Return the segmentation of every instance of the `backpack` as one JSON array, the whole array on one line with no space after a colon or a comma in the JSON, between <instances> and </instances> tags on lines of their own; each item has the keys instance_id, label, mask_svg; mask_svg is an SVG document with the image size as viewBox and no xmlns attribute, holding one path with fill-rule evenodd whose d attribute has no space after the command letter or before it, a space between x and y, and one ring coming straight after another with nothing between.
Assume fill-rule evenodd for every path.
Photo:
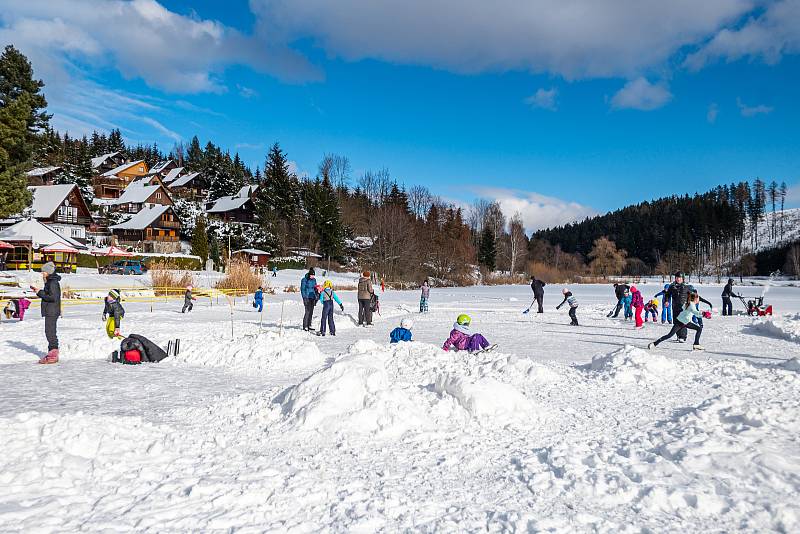
<instances>
[{"instance_id":1,"label":"backpack","mask_svg":"<svg viewBox=\"0 0 800 534\"><path fill-rule=\"evenodd\" d=\"M377 295L376 294L372 294L370 300L370 309L372 313L379 312L380 307L379 303L379 299Z\"/></svg>"}]
</instances>

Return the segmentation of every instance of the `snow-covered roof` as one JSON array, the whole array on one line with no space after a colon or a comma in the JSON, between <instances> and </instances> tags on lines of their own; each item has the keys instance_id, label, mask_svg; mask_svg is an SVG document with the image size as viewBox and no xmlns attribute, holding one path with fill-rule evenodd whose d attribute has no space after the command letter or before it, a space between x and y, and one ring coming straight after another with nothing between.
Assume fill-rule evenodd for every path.
<instances>
[{"instance_id":1,"label":"snow-covered roof","mask_svg":"<svg viewBox=\"0 0 800 534\"><path fill-rule=\"evenodd\" d=\"M43 251L48 252L76 253L80 251L79 250L66 244L61 241L57 242L42 248Z\"/></svg>"},{"instance_id":2,"label":"snow-covered roof","mask_svg":"<svg viewBox=\"0 0 800 534\"><path fill-rule=\"evenodd\" d=\"M42 176L51 172L62 169L60 166L51 166L45 167L35 168L27 172L27 176Z\"/></svg>"},{"instance_id":3,"label":"snow-covered roof","mask_svg":"<svg viewBox=\"0 0 800 534\"><path fill-rule=\"evenodd\" d=\"M33 202L32 204L33 216L37 218L47 218L51 217L76 186L76 184L60 184L62 185L38 186L31 187L27 188L33 193Z\"/></svg>"},{"instance_id":4,"label":"snow-covered roof","mask_svg":"<svg viewBox=\"0 0 800 534\"><path fill-rule=\"evenodd\" d=\"M36 246L44 246L51 245L57 242L62 242L72 247L79 249L85 249L86 247L80 243L66 236L60 234L48 226L41 223L34 219L28 219L19 222L11 226L0 232L0 240L31 242Z\"/></svg>"},{"instance_id":5,"label":"snow-covered roof","mask_svg":"<svg viewBox=\"0 0 800 534\"><path fill-rule=\"evenodd\" d=\"M160 205L144 207L143 209L126 221L110 227L111 230L121 230L125 229L132 230L142 230L148 227L164 213L171 208L170 206Z\"/></svg>"},{"instance_id":6,"label":"snow-covered roof","mask_svg":"<svg viewBox=\"0 0 800 534\"><path fill-rule=\"evenodd\" d=\"M216 200L211 208L206 211L209 213L220 213L235 210L240 208L251 199L249 196L240 196L230 196L222 197Z\"/></svg>"},{"instance_id":7,"label":"snow-covered roof","mask_svg":"<svg viewBox=\"0 0 800 534\"><path fill-rule=\"evenodd\" d=\"M173 160L169 159L168 160L160 162L153 167L150 171L151 174L159 173L160 172L172 162L172 161Z\"/></svg>"},{"instance_id":8,"label":"snow-covered roof","mask_svg":"<svg viewBox=\"0 0 800 534\"><path fill-rule=\"evenodd\" d=\"M167 185L170 188L174 188L186 186L188 184L201 173L197 172L194 172L182 176L176 179Z\"/></svg>"},{"instance_id":9,"label":"snow-covered roof","mask_svg":"<svg viewBox=\"0 0 800 534\"><path fill-rule=\"evenodd\" d=\"M103 176L113 176L120 172L121 172L133 166L144 162L144 160L139 160L135 161L122 164L111 170L104 173Z\"/></svg>"},{"instance_id":10,"label":"snow-covered roof","mask_svg":"<svg viewBox=\"0 0 800 534\"><path fill-rule=\"evenodd\" d=\"M180 174L183 170L183 167L178 167L170 170L164 177L162 181L166 184L176 179Z\"/></svg>"},{"instance_id":11,"label":"snow-covered roof","mask_svg":"<svg viewBox=\"0 0 800 534\"><path fill-rule=\"evenodd\" d=\"M244 253L252 255L271 255L267 252L259 249L248 248L246 249L237 250L233 252L231 254Z\"/></svg>"},{"instance_id":12,"label":"snow-covered roof","mask_svg":"<svg viewBox=\"0 0 800 534\"><path fill-rule=\"evenodd\" d=\"M146 180L137 180L128 185L119 198L114 200L114 202L106 205L135 204L146 202L148 198L160 188L161 184L148 185Z\"/></svg>"},{"instance_id":13,"label":"snow-covered roof","mask_svg":"<svg viewBox=\"0 0 800 534\"><path fill-rule=\"evenodd\" d=\"M119 154L117 150L116 152L107 153L96 157L91 159L91 164L92 168L96 168L103 164L106 160Z\"/></svg>"}]
</instances>

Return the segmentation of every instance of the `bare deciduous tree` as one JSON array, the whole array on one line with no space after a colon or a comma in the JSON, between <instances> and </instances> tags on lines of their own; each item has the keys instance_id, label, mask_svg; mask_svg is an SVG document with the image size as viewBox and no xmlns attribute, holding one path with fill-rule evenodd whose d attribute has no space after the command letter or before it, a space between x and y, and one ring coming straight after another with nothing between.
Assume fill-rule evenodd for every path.
<instances>
[{"instance_id":1,"label":"bare deciduous tree","mask_svg":"<svg viewBox=\"0 0 800 534\"><path fill-rule=\"evenodd\" d=\"M518 211L511 219L509 226L509 230L510 238L509 242L510 250L510 270L512 275L516 272L517 268L523 266L527 255L527 251L528 241L521 215Z\"/></svg>"}]
</instances>

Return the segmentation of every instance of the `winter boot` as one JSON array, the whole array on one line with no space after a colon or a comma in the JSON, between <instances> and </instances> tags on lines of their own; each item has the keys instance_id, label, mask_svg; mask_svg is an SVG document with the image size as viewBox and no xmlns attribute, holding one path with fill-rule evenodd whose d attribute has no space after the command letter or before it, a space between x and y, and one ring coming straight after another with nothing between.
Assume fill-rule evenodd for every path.
<instances>
[{"instance_id":1,"label":"winter boot","mask_svg":"<svg viewBox=\"0 0 800 534\"><path fill-rule=\"evenodd\" d=\"M649 343L647 348L650 350L655 349L657 347L655 343L654 342L650 342L652 343Z\"/></svg>"},{"instance_id":2,"label":"winter boot","mask_svg":"<svg viewBox=\"0 0 800 534\"><path fill-rule=\"evenodd\" d=\"M693 351L703 351L704 349L703 345L695 344L692 348Z\"/></svg>"},{"instance_id":3,"label":"winter boot","mask_svg":"<svg viewBox=\"0 0 800 534\"><path fill-rule=\"evenodd\" d=\"M58 363L58 359L59 353L58 349L51 349L46 355L39 360L38 364L53 364Z\"/></svg>"}]
</instances>

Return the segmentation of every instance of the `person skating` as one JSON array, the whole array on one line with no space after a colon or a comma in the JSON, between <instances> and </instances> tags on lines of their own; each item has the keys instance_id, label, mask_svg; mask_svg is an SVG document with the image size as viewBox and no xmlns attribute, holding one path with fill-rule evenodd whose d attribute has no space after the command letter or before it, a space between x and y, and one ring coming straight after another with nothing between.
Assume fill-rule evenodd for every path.
<instances>
[{"instance_id":1,"label":"person skating","mask_svg":"<svg viewBox=\"0 0 800 534\"><path fill-rule=\"evenodd\" d=\"M125 314L124 309L121 304L121 298L120 291L116 289L111 289L105 299L102 317L105 324L105 329L109 338L113 339L121 336L120 331L121 321Z\"/></svg>"},{"instance_id":2,"label":"person skating","mask_svg":"<svg viewBox=\"0 0 800 534\"><path fill-rule=\"evenodd\" d=\"M630 289L627 285L623 295L622 301L624 310L624 319L627 320L633 318L632 301L632 297Z\"/></svg>"},{"instance_id":3,"label":"person skating","mask_svg":"<svg viewBox=\"0 0 800 534\"><path fill-rule=\"evenodd\" d=\"M695 305L700 303L699 295L692 289L687 295L687 299L683 309L675 319L674 323L669 333L648 345L649 350L657 347L659 344L677 334L682 330L690 329L695 331L695 337L693 346L693 350L704 350L700 343L700 337L703 329L703 325L697 325L692 322L692 317L702 317L703 313L698 310Z\"/></svg>"},{"instance_id":4,"label":"person skating","mask_svg":"<svg viewBox=\"0 0 800 534\"><path fill-rule=\"evenodd\" d=\"M420 313L424 313L428 312L428 301L430 293L430 286L427 279L422 282L421 286L420 309Z\"/></svg>"},{"instance_id":5,"label":"person skating","mask_svg":"<svg viewBox=\"0 0 800 534\"><path fill-rule=\"evenodd\" d=\"M359 306L358 315L358 326L372 326L372 316L371 301L374 294L373 286L370 277L370 271L364 271L359 279L358 284L357 298Z\"/></svg>"},{"instance_id":6,"label":"person skating","mask_svg":"<svg viewBox=\"0 0 800 534\"><path fill-rule=\"evenodd\" d=\"M467 314L460 314L455 322L448 338L443 345L443 350L448 351L452 348L459 350L466 350L469 352L480 351L489 348L490 344L486 338L479 333L472 333L470 329L471 319Z\"/></svg>"},{"instance_id":7,"label":"person skating","mask_svg":"<svg viewBox=\"0 0 800 534\"><path fill-rule=\"evenodd\" d=\"M635 321L635 328L640 330L643 326L643 321L642 314L644 307L644 301L643 297L641 293L635 286L631 286L630 290L631 296L631 305L634 311Z\"/></svg>"},{"instance_id":8,"label":"person skating","mask_svg":"<svg viewBox=\"0 0 800 534\"><path fill-rule=\"evenodd\" d=\"M45 322L45 334L48 344L48 351L46 355L40 359L38 363L43 364L54 364L59 362L59 344L57 334L57 322L61 315L61 299L60 276L55 271L55 264L51 262L47 262L42 266L41 271L44 282L43 288L39 289L33 285L31 288L41 300L41 314Z\"/></svg>"},{"instance_id":9,"label":"person skating","mask_svg":"<svg viewBox=\"0 0 800 534\"><path fill-rule=\"evenodd\" d=\"M671 307L669 292L670 284L665 284L663 290L653 296L657 299L660 295L662 298L662 304L661 323L673 323L672 310L672 305Z\"/></svg>"},{"instance_id":10,"label":"person skating","mask_svg":"<svg viewBox=\"0 0 800 534\"><path fill-rule=\"evenodd\" d=\"M530 285L534 295L534 299L537 303L538 309L537 313L544 313L543 307L544 287L547 284L534 276L532 276Z\"/></svg>"},{"instance_id":11,"label":"person skating","mask_svg":"<svg viewBox=\"0 0 800 534\"><path fill-rule=\"evenodd\" d=\"M412 334L411 330L413 323L410 318L405 318L401 320L400 326L392 330L390 334L390 343L393 344L403 341L403 342L407 342L412 341Z\"/></svg>"},{"instance_id":12,"label":"person skating","mask_svg":"<svg viewBox=\"0 0 800 534\"><path fill-rule=\"evenodd\" d=\"M615 295L617 301L615 309L608 313L606 317L612 317L617 318L624 305L623 299L625 294L625 291L629 289L629 285L618 283L613 284Z\"/></svg>"},{"instance_id":13,"label":"person skating","mask_svg":"<svg viewBox=\"0 0 800 534\"><path fill-rule=\"evenodd\" d=\"M184 294L184 302L181 314L182 313L186 313L187 311L191 312L193 308L193 303L196 299L192 293L193 289L193 285L188 285Z\"/></svg>"},{"instance_id":14,"label":"person skating","mask_svg":"<svg viewBox=\"0 0 800 534\"><path fill-rule=\"evenodd\" d=\"M315 270L312 266L301 280L300 287L300 291L304 306L303 331L312 331L313 312L319 298L319 290L317 282L315 278Z\"/></svg>"},{"instance_id":15,"label":"person skating","mask_svg":"<svg viewBox=\"0 0 800 534\"><path fill-rule=\"evenodd\" d=\"M571 320L570 325L575 326L580 326L577 319L576 312L578 305L577 299L576 299L568 288L563 288L562 291L564 298L560 304L556 306L556 310L558 310L567 302L569 306L568 314Z\"/></svg>"},{"instance_id":16,"label":"person skating","mask_svg":"<svg viewBox=\"0 0 800 534\"><path fill-rule=\"evenodd\" d=\"M722 316L729 316L733 315L732 308L732 301L731 297L741 298L741 296L733 292L733 288L734 282L733 278L729 278L726 285L725 285L721 296L722 300Z\"/></svg>"},{"instance_id":17,"label":"person skating","mask_svg":"<svg viewBox=\"0 0 800 534\"><path fill-rule=\"evenodd\" d=\"M323 289L318 298L323 304L321 320L320 335L325 337L326 333L326 323L332 336L336 336L336 330L334 321L333 306L334 302L338 304L342 312L344 312L344 306L333 288L333 284L330 280L326 280L323 285Z\"/></svg>"},{"instance_id":18,"label":"person skating","mask_svg":"<svg viewBox=\"0 0 800 534\"><path fill-rule=\"evenodd\" d=\"M256 308L259 313L263 311L263 289L260 285L254 294L253 307Z\"/></svg>"},{"instance_id":19,"label":"person skating","mask_svg":"<svg viewBox=\"0 0 800 534\"><path fill-rule=\"evenodd\" d=\"M657 322L658 314L658 300L654 298L645 304L644 311L644 323L648 322L648 320L652 315L652 322L655 323Z\"/></svg>"}]
</instances>

